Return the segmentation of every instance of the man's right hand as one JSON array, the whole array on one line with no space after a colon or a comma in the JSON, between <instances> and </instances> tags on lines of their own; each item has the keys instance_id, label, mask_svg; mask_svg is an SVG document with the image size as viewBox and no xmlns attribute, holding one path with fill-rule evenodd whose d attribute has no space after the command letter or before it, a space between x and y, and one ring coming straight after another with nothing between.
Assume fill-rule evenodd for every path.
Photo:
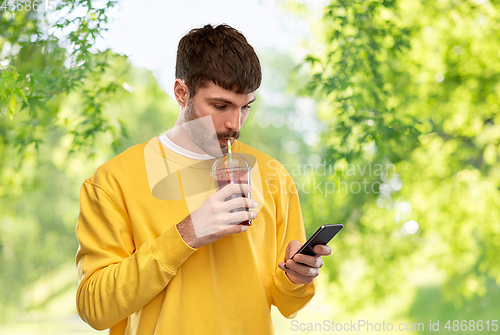
<instances>
[{"instance_id":1,"label":"man's right hand","mask_svg":"<svg viewBox=\"0 0 500 335\"><path fill-rule=\"evenodd\" d=\"M246 184L229 184L206 199L202 205L176 226L184 241L191 247L196 248L209 244L227 235L243 232L247 230L248 226L233 223L238 222L242 222L248 220L254 220L257 216L257 212L251 210L247 211L241 211L230 213L231 210L237 209L242 207L249 208L253 208L257 207L257 203L251 199L240 197L226 201L224 200L234 194L251 193L251 186Z\"/></svg>"}]
</instances>

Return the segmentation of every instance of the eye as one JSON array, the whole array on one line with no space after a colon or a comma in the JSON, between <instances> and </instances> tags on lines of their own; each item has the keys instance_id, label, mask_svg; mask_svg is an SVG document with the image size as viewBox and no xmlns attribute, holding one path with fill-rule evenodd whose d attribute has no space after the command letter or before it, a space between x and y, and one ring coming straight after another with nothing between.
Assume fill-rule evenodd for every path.
<instances>
[{"instance_id":1,"label":"eye","mask_svg":"<svg viewBox=\"0 0 500 335\"><path fill-rule=\"evenodd\" d=\"M250 105L246 105L248 106L244 106L243 109L242 107L243 111L248 111L246 112L250 111Z\"/></svg>"},{"instance_id":2,"label":"eye","mask_svg":"<svg viewBox=\"0 0 500 335\"><path fill-rule=\"evenodd\" d=\"M215 108L219 110L223 110L228 106L224 105L214 105Z\"/></svg>"}]
</instances>

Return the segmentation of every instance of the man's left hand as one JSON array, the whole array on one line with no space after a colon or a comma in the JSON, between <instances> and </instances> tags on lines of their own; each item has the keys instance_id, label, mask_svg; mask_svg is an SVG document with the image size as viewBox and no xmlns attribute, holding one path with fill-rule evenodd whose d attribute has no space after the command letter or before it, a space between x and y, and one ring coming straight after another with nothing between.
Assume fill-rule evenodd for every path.
<instances>
[{"instance_id":1,"label":"man's left hand","mask_svg":"<svg viewBox=\"0 0 500 335\"><path fill-rule=\"evenodd\" d=\"M313 248L317 256L312 256L301 254L297 254L293 259L289 259L300 249L302 245L299 241L293 240L288 243L285 255L285 262L280 262L278 265L280 269L286 272L286 274L290 281L296 284L310 284L319 274L319 270L323 265L324 263L321 257L331 255L331 248L326 245L317 245Z\"/></svg>"}]
</instances>

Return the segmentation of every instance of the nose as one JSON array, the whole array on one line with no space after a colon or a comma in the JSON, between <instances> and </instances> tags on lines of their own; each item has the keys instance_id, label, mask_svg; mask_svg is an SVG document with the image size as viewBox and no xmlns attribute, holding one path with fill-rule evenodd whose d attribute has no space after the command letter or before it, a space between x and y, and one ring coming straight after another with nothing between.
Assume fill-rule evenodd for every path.
<instances>
[{"instance_id":1,"label":"nose","mask_svg":"<svg viewBox=\"0 0 500 335\"><path fill-rule=\"evenodd\" d=\"M237 132L240 130L241 126L241 111L237 108L235 108L228 113L227 112L225 123L226 128L234 131Z\"/></svg>"}]
</instances>

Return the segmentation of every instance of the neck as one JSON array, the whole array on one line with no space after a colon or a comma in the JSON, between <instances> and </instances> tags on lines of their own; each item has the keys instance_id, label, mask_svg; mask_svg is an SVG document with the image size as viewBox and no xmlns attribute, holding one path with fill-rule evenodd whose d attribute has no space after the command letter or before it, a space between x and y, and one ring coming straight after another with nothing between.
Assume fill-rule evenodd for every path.
<instances>
[{"instance_id":1,"label":"neck","mask_svg":"<svg viewBox=\"0 0 500 335\"><path fill-rule=\"evenodd\" d=\"M181 147L192 152L202 154L206 153L196 145L186 131L182 124L177 124L167 132L167 136L172 142Z\"/></svg>"}]
</instances>

